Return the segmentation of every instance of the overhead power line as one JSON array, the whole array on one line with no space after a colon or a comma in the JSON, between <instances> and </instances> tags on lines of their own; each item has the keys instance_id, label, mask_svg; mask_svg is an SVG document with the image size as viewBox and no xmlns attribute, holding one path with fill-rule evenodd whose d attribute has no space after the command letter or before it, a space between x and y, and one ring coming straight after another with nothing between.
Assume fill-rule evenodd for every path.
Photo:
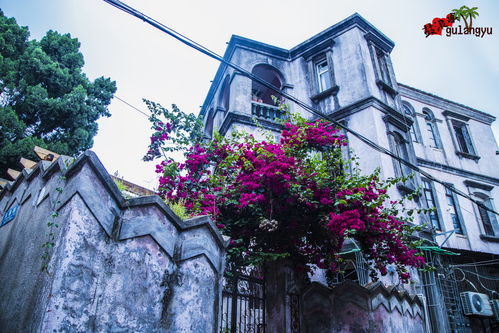
<instances>
[{"instance_id":1,"label":"overhead power line","mask_svg":"<svg viewBox=\"0 0 499 333\"><path fill-rule=\"evenodd\" d=\"M465 198L476 204L486 210L496 215L499 215L496 211L486 206L481 202L471 197L471 196L436 178L424 170L400 157L389 150L377 144L358 132L329 117L305 102L293 96L236 64L232 63L221 56L186 36L163 24L118 0L102 0L113 6L129 14L138 18L169 35L184 44L222 63L254 81L259 83L298 105L304 109L319 117L328 121L350 133L369 146L378 151L396 160L429 179L441 185L460 196Z\"/></svg>"},{"instance_id":2,"label":"overhead power line","mask_svg":"<svg viewBox=\"0 0 499 333\"><path fill-rule=\"evenodd\" d=\"M148 118L151 116L149 115L143 111L136 107L126 101L115 95L114 94L114 98L118 99L120 101L133 109L137 111Z\"/></svg>"}]
</instances>

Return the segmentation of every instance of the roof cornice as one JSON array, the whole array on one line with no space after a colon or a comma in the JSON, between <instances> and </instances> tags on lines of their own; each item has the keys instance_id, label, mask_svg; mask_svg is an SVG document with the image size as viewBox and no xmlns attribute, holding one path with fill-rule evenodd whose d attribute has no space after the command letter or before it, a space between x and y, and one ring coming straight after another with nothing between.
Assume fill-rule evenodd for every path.
<instances>
[{"instance_id":1,"label":"roof cornice","mask_svg":"<svg viewBox=\"0 0 499 333\"><path fill-rule=\"evenodd\" d=\"M231 38L224 54L224 60L230 61L236 49L240 48L254 51L285 60L293 60L299 57L308 55L311 49L315 48L319 45L329 45L333 43L333 39L353 27L358 27L365 33L367 39L374 40L387 52L391 51L395 45L393 41L388 38L359 14L356 13L352 15L301 43L289 50L240 36L234 35ZM212 101L219 85L220 85L227 67L227 65L222 63L219 67L214 78L204 102L201 110L200 115L204 115Z\"/></svg>"},{"instance_id":2,"label":"roof cornice","mask_svg":"<svg viewBox=\"0 0 499 333\"><path fill-rule=\"evenodd\" d=\"M354 14L321 32L309 39L294 47L289 51L293 59L301 55L302 53L327 39L334 38L355 26L358 27L370 36L383 44L384 51L391 52L395 44L395 43L371 24L358 13L354 13Z\"/></svg>"},{"instance_id":3,"label":"roof cornice","mask_svg":"<svg viewBox=\"0 0 499 333\"><path fill-rule=\"evenodd\" d=\"M433 106L459 115L465 117L488 124L489 125L496 120L496 117L482 111L470 107L441 97L418 89L401 83L398 83L400 93L402 97L407 97Z\"/></svg>"}]
</instances>

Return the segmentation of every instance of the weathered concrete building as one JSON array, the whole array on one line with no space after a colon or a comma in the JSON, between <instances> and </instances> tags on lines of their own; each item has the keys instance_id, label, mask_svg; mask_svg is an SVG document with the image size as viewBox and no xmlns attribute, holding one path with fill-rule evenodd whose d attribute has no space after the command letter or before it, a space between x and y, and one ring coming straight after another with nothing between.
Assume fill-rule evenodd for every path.
<instances>
[{"instance_id":1,"label":"weathered concrete building","mask_svg":"<svg viewBox=\"0 0 499 333\"><path fill-rule=\"evenodd\" d=\"M490 125L496 118L489 114L399 83L390 56L394 43L357 13L342 21L289 50L237 36L231 38L224 56L226 60L243 68L306 103L330 118L338 121L446 183L480 202L483 206L458 195L441 184L417 174L413 180L397 186L391 194L395 199L421 186L423 192L414 204L420 207L436 207L436 212L419 216L419 222L428 224L429 245L424 249L427 257L436 267L437 271L418 275L409 289L419 295L424 304L426 330L433 332L470 332L472 327L480 329L482 322L463 314L459 293L466 291L479 292L497 300L498 283L499 228L496 215L485 208L499 209L499 175L497 145ZM280 126L275 120L282 115L270 97L276 92L223 64L219 67L202 108L206 134L210 136L215 129L224 135L235 129L257 133L252 117L256 117L261 125L278 133ZM412 171L396 160L373 149L357 138L347 134L350 149L360 158L361 169L368 172L380 166L383 177L407 175ZM369 283L360 270L360 262L353 257L352 278L363 286ZM293 103L288 103L291 112L299 112L310 119L313 115ZM385 285L398 282L394 276L383 281ZM335 327L341 332L341 325Z\"/></svg>"}]
</instances>

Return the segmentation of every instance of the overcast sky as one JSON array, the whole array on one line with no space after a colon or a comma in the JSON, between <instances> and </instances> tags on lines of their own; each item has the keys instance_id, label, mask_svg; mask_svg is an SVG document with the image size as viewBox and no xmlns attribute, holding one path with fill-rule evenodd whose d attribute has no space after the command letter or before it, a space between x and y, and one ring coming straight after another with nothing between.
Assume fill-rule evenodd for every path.
<instances>
[{"instance_id":1,"label":"overcast sky","mask_svg":"<svg viewBox=\"0 0 499 333\"><path fill-rule=\"evenodd\" d=\"M243 1L215 1L122 0L124 2L222 55L232 34L239 35L283 48L291 48L350 15L356 11L396 43L391 55L397 81L495 115L499 116L499 1L399 1L366 0L362 1L298 1L294 0L282 1L261 0ZM174 102L184 111L198 113L218 67L217 62L183 45L148 25L100 0L0 0L0 7L8 17L15 17L19 24L30 28L32 38L40 39L49 28L79 38L85 59L84 70L91 79L101 76L110 77L117 82L117 96L142 110L147 111L141 99L146 98L168 106ZM110 173L117 171L126 179L151 188L156 186L154 167L141 161L151 134L147 118L115 98L109 108L113 116L99 121L99 132L95 139L94 150ZM453 9L461 6L478 7L479 16L472 25L493 28L493 35L482 38L467 36L432 36L425 38L421 27L436 17L443 17ZM494 124L496 139L499 133L499 126Z\"/></svg>"}]
</instances>

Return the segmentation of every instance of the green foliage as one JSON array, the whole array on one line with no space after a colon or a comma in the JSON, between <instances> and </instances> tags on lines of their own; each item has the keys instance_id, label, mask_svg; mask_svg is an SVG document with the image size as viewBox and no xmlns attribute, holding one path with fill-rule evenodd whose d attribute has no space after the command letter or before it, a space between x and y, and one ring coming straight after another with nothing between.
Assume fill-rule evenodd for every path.
<instances>
[{"instance_id":1,"label":"green foliage","mask_svg":"<svg viewBox=\"0 0 499 333\"><path fill-rule=\"evenodd\" d=\"M93 146L93 138L97 132L96 120L103 116L110 116L107 108L116 90L116 84L108 78L100 77L91 82L82 71L84 63L83 55L79 52L80 42L68 34L61 34L50 30L40 41L34 40L28 41L29 31L27 27L20 27L13 18L8 18L0 11L0 173L4 173L7 167L17 164L20 157L35 158L32 148L36 145L67 155L74 155Z\"/></svg>"},{"instance_id":2,"label":"green foliage","mask_svg":"<svg viewBox=\"0 0 499 333\"><path fill-rule=\"evenodd\" d=\"M152 125L151 127L155 132L151 138L151 143L148 151L143 160L150 161L156 158L163 157L171 153L184 151L192 145L197 144L202 142L204 138L202 121L200 117L193 114L187 114L183 112L173 103L171 111L157 103L144 99L144 101L151 112L149 119ZM172 143L167 146L162 145L162 142L167 139ZM167 124L163 123L162 119L167 119Z\"/></svg>"},{"instance_id":3,"label":"green foliage","mask_svg":"<svg viewBox=\"0 0 499 333\"><path fill-rule=\"evenodd\" d=\"M121 180L117 179L113 179L113 180L117 187L119 191L123 194L123 193L126 189L126 187Z\"/></svg>"},{"instance_id":4,"label":"green foliage","mask_svg":"<svg viewBox=\"0 0 499 333\"><path fill-rule=\"evenodd\" d=\"M171 201L165 201L165 202L169 207L180 219L184 220L189 218L190 217L191 217L188 213L183 201L179 201L175 202Z\"/></svg>"},{"instance_id":5,"label":"green foliage","mask_svg":"<svg viewBox=\"0 0 499 333\"><path fill-rule=\"evenodd\" d=\"M49 261L50 263L52 249L55 247L56 231L57 230L53 228L59 228L59 224L55 221L59 216L58 208L57 206L62 202L58 199L64 190L62 186L65 180L64 176L59 177L60 185L61 186L55 187L56 197L55 201L51 201L52 208L53 210L48 217L47 225L48 231L46 235L47 239L42 245L43 251L41 256L42 260L42 264L41 271L46 273L46 274L50 275L49 270Z\"/></svg>"}]
</instances>

